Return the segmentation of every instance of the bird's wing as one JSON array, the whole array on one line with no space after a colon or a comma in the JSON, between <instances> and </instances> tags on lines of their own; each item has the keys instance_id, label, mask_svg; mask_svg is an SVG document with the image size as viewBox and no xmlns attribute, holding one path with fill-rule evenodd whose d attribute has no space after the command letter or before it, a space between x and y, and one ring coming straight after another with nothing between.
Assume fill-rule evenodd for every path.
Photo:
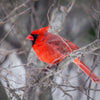
<instances>
[{"instance_id":1,"label":"bird's wing","mask_svg":"<svg viewBox=\"0 0 100 100\"><path fill-rule=\"evenodd\" d=\"M69 41L57 35L51 34L53 35L49 35L46 42L50 45L52 46L50 47L55 47L53 48L57 50L55 51L58 51L62 53L62 54L66 54L70 53L74 50L78 49L78 47L76 45Z\"/></svg>"}]
</instances>

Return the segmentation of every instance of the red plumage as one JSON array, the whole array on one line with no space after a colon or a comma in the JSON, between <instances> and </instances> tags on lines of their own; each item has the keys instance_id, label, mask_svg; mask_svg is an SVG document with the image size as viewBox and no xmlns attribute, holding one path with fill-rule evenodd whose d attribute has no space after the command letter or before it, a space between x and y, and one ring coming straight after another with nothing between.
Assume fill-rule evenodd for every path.
<instances>
[{"instance_id":1,"label":"red plumage","mask_svg":"<svg viewBox=\"0 0 100 100\"><path fill-rule=\"evenodd\" d=\"M40 60L46 63L51 64L56 64L56 63L61 61L70 53L74 50L78 49L78 47L76 45L69 41L58 35L53 34L49 32L48 33L49 26L36 30L32 31L30 35L27 36L27 40L28 39L32 41L32 47L35 53ZM93 73L92 74L91 71L87 66L80 61L79 62L79 58L76 58L73 62L88 76L90 75L90 79L96 83L100 83L100 79ZM89 74L91 73L91 75Z\"/></svg>"}]
</instances>

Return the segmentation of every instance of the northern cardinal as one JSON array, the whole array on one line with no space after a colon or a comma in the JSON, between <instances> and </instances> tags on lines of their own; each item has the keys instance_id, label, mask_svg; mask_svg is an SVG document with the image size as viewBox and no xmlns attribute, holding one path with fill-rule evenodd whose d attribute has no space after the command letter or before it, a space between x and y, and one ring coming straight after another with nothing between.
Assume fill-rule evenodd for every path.
<instances>
[{"instance_id":1,"label":"northern cardinal","mask_svg":"<svg viewBox=\"0 0 100 100\"><path fill-rule=\"evenodd\" d=\"M32 31L31 34L26 37L26 39L28 39L32 41L32 47L35 53L40 60L46 63L51 64L56 64L56 63L61 61L70 53L74 50L78 49L78 47L76 45L69 41L58 35L53 34L49 32L48 33L48 29L51 27L48 26L46 27L44 27L37 30ZM88 76L89 76L92 81L96 83L100 83L100 79L93 73L91 73L91 71L84 63L79 60L79 58L77 58L73 60L73 64L74 63Z\"/></svg>"}]
</instances>

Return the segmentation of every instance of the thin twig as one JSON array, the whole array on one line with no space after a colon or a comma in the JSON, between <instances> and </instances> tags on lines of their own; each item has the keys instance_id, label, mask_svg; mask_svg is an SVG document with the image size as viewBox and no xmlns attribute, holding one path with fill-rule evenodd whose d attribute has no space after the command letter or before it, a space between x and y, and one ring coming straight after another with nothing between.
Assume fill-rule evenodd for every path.
<instances>
[{"instance_id":1,"label":"thin twig","mask_svg":"<svg viewBox=\"0 0 100 100\"><path fill-rule=\"evenodd\" d=\"M52 8L54 7L55 3L51 3L53 4L49 7L47 14L47 17L49 25L50 27L50 23L49 14Z\"/></svg>"},{"instance_id":2,"label":"thin twig","mask_svg":"<svg viewBox=\"0 0 100 100\"><path fill-rule=\"evenodd\" d=\"M71 6L67 9L67 13L69 13L72 9L75 3L75 0L72 0Z\"/></svg>"},{"instance_id":3,"label":"thin twig","mask_svg":"<svg viewBox=\"0 0 100 100\"><path fill-rule=\"evenodd\" d=\"M25 6L29 1L28 0L26 1L17 7L14 8L16 9L14 9L4 18L3 18L2 22L11 17L11 15L21 8Z\"/></svg>"},{"instance_id":4,"label":"thin twig","mask_svg":"<svg viewBox=\"0 0 100 100\"><path fill-rule=\"evenodd\" d=\"M60 89L65 95L69 96L71 100L74 100L72 96L73 95L71 95L68 93L62 88L61 89L61 85L60 87L57 83L56 86L56 87Z\"/></svg>"},{"instance_id":5,"label":"thin twig","mask_svg":"<svg viewBox=\"0 0 100 100\"><path fill-rule=\"evenodd\" d=\"M2 43L7 37L11 32L15 26L15 25L16 24L12 25L9 31L10 32L7 32L0 42L0 46Z\"/></svg>"},{"instance_id":6,"label":"thin twig","mask_svg":"<svg viewBox=\"0 0 100 100\"><path fill-rule=\"evenodd\" d=\"M98 24L97 35L97 39L99 39L100 35L100 19L98 22L99 26Z\"/></svg>"}]
</instances>

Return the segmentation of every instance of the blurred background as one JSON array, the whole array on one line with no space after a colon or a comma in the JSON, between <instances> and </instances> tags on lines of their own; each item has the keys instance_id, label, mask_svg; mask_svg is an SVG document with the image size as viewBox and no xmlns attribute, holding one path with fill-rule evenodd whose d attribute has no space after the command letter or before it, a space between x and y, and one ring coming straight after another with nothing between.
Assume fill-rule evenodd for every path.
<instances>
[{"instance_id":1,"label":"blurred background","mask_svg":"<svg viewBox=\"0 0 100 100\"><path fill-rule=\"evenodd\" d=\"M27 60L31 49L31 45L32 45L30 41L26 40L26 36L31 33L31 31L39 28L44 27L50 24L51 18L51 17L56 15L53 13L56 8L60 10L61 6L68 8L73 0L1 0L0 3L0 100L99 100L100 98L100 84L97 85L89 80L85 86L87 88L81 88L82 90L79 89L79 87L82 87L88 77L86 76L80 71L78 69L75 65L71 63L67 68L67 69L63 71L64 77L70 75L69 79L72 78L70 82L71 82L71 85L63 88L65 91L70 90L68 93L64 93L64 91L60 89L55 86L51 86L51 85L46 88L46 92L40 93L41 88L36 90L40 92L34 92L34 90L26 92L25 92L27 80L27 66L26 66L28 62ZM72 42L81 48L82 47L90 43L98 38L99 38L100 28L100 0L75 0L75 2L70 12L68 13L64 22L62 30L58 33L61 36ZM96 75L100 77L100 49L92 53L83 55L81 58L86 65L91 68L95 68L94 73L95 71ZM55 75L54 79L57 84L62 84L64 83L61 78L60 75ZM34 64L35 63L41 65L39 66L43 66L44 65L40 63L35 55L32 55L35 57L30 61ZM76 76L80 76L73 79L72 77ZM27 95L31 98L25 98L28 96L24 96ZM38 96L33 96L33 95L37 95Z\"/></svg>"}]
</instances>

